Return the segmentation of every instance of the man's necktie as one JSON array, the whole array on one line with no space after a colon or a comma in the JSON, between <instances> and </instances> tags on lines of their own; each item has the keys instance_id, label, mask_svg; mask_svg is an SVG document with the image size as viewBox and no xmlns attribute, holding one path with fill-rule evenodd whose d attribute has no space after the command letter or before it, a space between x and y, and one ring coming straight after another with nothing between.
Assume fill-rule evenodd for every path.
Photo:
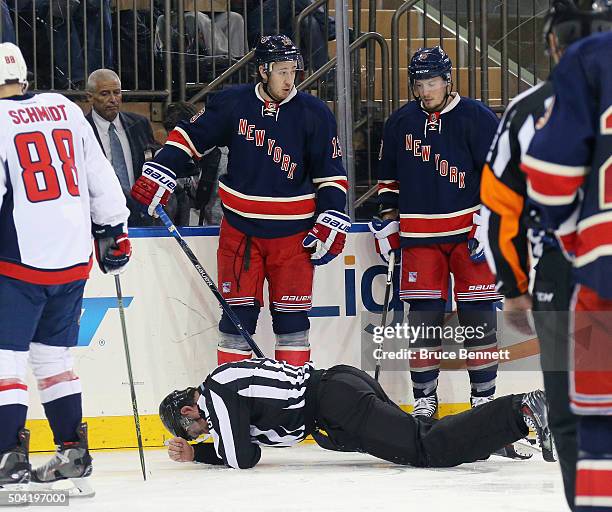
<instances>
[{"instance_id":1,"label":"man's necktie","mask_svg":"<svg viewBox=\"0 0 612 512\"><path fill-rule=\"evenodd\" d=\"M114 124L111 122L108 130L110 142L112 165L118 178L124 193L129 194L131 188L129 178L128 171L122 147Z\"/></svg>"}]
</instances>

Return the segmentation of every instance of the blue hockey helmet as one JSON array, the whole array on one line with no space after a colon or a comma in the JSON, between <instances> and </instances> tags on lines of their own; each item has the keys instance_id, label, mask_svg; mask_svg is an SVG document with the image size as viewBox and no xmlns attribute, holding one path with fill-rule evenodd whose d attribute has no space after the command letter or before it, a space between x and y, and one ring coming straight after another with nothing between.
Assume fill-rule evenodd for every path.
<instances>
[{"instance_id":1,"label":"blue hockey helmet","mask_svg":"<svg viewBox=\"0 0 612 512\"><path fill-rule=\"evenodd\" d=\"M414 86L414 80L433 78L441 75L447 82L451 83L451 75L452 63L450 57L439 45L432 48L419 48L412 57L409 66L410 86Z\"/></svg>"},{"instance_id":2,"label":"blue hockey helmet","mask_svg":"<svg viewBox=\"0 0 612 512\"><path fill-rule=\"evenodd\" d=\"M543 31L546 46L549 50L549 36L552 32L556 36L559 47L564 48L576 41L595 33L608 31L612 30L612 0L553 0L544 22Z\"/></svg>"},{"instance_id":3,"label":"blue hockey helmet","mask_svg":"<svg viewBox=\"0 0 612 512\"><path fill-rule=\"evenodd\" d=\"M255 49L255 58L257 66L262 65L269 71L271 63L283 61L296 61L298 71L304 70L304 65L302 56L300 50L287 35L280 34L274 35L262 36L259 41Z\"/></svg>"}]
</instances>

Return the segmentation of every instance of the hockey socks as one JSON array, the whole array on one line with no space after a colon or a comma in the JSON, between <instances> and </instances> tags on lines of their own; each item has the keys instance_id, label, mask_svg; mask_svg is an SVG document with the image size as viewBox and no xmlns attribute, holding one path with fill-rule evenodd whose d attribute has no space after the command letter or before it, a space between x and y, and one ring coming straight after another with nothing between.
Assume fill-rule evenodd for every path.
<instances>
[{"instance_id":1,"label":"hockey socks","mask_svg":"<svg viewBox=\"0 0 612 512\"><path fill-rule=\"evenodd\" d=\"M27 406L20 404L8 404L0 406L0 453L14 448L18 443L18 432L25 426L27 411ZM0 397L3 395L0 387Z\"/></svg>"},{"instance_id":2,"label":"hockey socks","mask_svg":"<svg viewBox=\"0 0 612 512\"><path fill-rule=\"evenodd\" d=\"M417 350L415 358L410 361L413 394L415 401L422 398L431 396L436 392L440 365L438 355L442 345L441 339L433 337L423 337L414 340L413 346L417 349L428 349L427 356L423 350ZM417 327L438 327L443 326L445 305L445 301L440 299L430 300L409 300L410 308L408 314L408 324Z\"/></svg>"},{"instance_id":3,"label":"hockey socks","mask_svg":"<svg viewBox=\"0 0 612 512\"><path fill-rule=\"evenodd\" d=\"M50 427L54 435L54 442L57 446L62 443L74 441L78 440L77 430L82 420L82 416L81 393L75 393L49 402L43 403L45 414L49 422Z\"/></svg>"},{"instance_id":4,"label":"hockey socks","mask_svg":"<svg viewBox=\"0 0 612 512\"><path fill-rule=\"evenodd\" d=\"M298 366L302 366L307 363L310 359L310 347L284 347L282 348L277 348L275 351L275 360L283 361L291 365Z\"/></svg>"},{"instance_id":5,"label":"hockey socks","mask_svg":"<svg viewBox=\"0 0 612 512\"><path fill-rule=\"evenodd\" d=\"M252 358L252 350L242 350L222 347L218 345L217 352L217 357L218 365L234 362Z\"/></svg>"},{"instance_id":6,"label":"hockey socks","mask_svg":"<svg viewBox=\"0 0 612 512\"><path fill-rule=\"evenodd\" d=\"M579 426L578 441L579 445L576 480L575 512L607 512L612 511L612 416L584 416L579 418Z\"/></svg>"}]
</instances>

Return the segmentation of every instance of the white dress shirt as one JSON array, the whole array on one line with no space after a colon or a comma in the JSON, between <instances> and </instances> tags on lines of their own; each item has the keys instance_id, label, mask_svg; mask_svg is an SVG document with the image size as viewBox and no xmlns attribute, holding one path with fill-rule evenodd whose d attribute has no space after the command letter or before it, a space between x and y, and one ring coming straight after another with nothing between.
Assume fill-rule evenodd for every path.
<instances>
[{"instance_id":1,"label":"white dress shirt","mask_svg":"<svg viewBox=\"0 0 612 512\"><path fill-rule=\"evenodd\" d=\"M133 186L135 180L133 166L131 150L126 133L120 119L119 114L113 121L122 148L127 168L130 186ZM92 117L96 126L102 145L103 150L107 158L112 166L112 162L109 133L110 122L101 117L96 111L92 109Z\"/></svg>"}]
</instances>

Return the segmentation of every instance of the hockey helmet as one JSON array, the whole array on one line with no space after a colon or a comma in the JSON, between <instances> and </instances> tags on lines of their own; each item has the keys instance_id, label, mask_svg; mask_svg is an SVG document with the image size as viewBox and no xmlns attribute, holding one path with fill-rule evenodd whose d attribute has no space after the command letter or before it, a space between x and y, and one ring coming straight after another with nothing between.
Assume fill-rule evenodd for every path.
<instances>
[{"instance_id":1,"label":"hockey helmet","mask_svg":"<svg viewBox=\"0 0 612 512\"><path fill-rule=\"evenodd\" d=\"M565 48L574 42L591 34L612 30L612 0L557 0L553 0L544 22L543 33L547 49L549 49L549 34L554 33L561 48Z\"/></svg>"},{"instance_id":2,"label":"hockey helmet","mask_svg":"<svg viewBox=\"0 0 612 512\"><path fill-rule=\"evenodd\" d=\"M257 66L262 65L266 68L266 71L270 71L270 65L275 62L286 61L296 61L298 71L304 71L304 66L303 59L299 49L288 36L281 34L276 35L262 36L259 41L255 49L255 58Z\"/></svg>"},{"instance_id":3,"label":"hockey helmet","mask_svg":"<svg viewBox=\"0 0 612 512\"><path fill-rule=\"evenodd\" d=\"M172 392L164 398L159 407L159 416L165 428L176 437L180 437L187 440L192 440L196 438L188 433L188 428L197 420L189 418L183 416L180 411L185 406L193 406L195 403L195 394L196 388L190 387L183 390L176 390Z\"/></svg>"},{"instance_id":4,"label":"hockey helmet","mask_svg":"<svg viewBox=\"0 0 612 512\"><path fill-rule=\"evenodd\" d=\"M9 42L0 44L0 86L17 83L27 85L27 68L25 60L18 46Z\"/></svg>"},{"instance_id":5,"label":"hockey helmet","mask_svg":"<svg viewBox=\"0 0 612 512\"><path fill-rule=\"evenodd\" d=\"M419 48L412 57L409 66L409 71L411 88L415 80L426 79L442 76L447 82L451 82L451 75L452 63L450 57L439 45L432 48Z\"/></svg>"}]
</instances>

